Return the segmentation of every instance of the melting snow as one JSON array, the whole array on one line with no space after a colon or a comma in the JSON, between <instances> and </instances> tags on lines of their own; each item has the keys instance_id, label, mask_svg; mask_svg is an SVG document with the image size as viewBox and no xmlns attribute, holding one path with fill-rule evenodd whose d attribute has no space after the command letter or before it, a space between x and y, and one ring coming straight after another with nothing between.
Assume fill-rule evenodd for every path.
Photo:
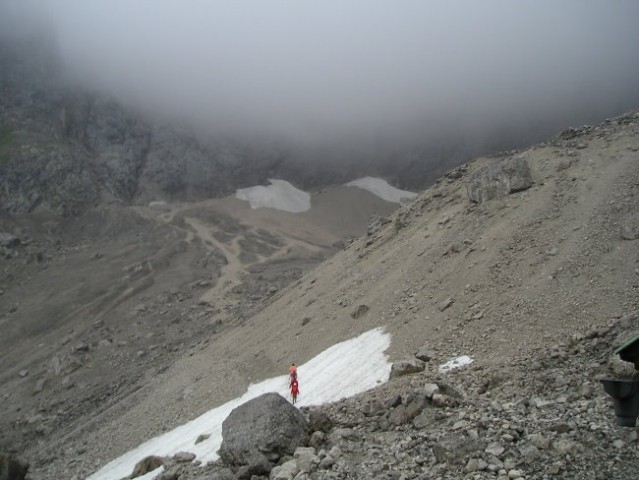
<instances>
[{"instance_id":1,"label":"melting snow","mask_svg":"<svg viewBox=\"0 0 639 480\"><path fill-rule=\"evenodd\" d=\"M402 199L415 197L417 194L413 192L398 189L393 187L384 180L371 177L365 177L350 182L344 185L358 187L368 191L389 202L400 203Z\"/></svg>"},{"instance_id":2,"label":"melting snow","mask_svg":"<svg viewBox=\"0 0 639 480\"><path fill-rule=\"evenodd\" d=\"M269 179L270 186L257 186L236 190L236 198L249 202L253 210L261 207L265 207L297 213L309 210L311 206L310 199L310 194L294 187L288 182L283 180Z\"/></svg>"},{"instance_id":3,"label":"melting snow","mask_svg":"<svg viewBox=\"0 0 639 480\"><path fill-rule=\"evenodd\" d=\"M450 360L444 364L439 366L439 372L446 373L450 371L472 363L474 360L470 357L465 355Z\"/></svg>"},{"instance_id":4,"label":"melting snow","mask_svg":"<svg viewBox=\"0 0 639 480\"><path fill-rule=\"evenodd\" d=\"M391 366L384 352L390 345L390 335L384 332L382 328L377 328L350 340L334 345L304 364L298 366L298 374L300 389L297 406L314 405L340 400L372 388L388 380ZM180 451L193 452L201 462L205 463L218 458L216 453L222 443L222 423L233 409L253 398L268 392L277 392L288 398L288 375L282 375L250 386L243 396L211 410L190 422L162 435L152 439L114 460L92 475L86 480L118 480L131 474L136 463L148 455L171 456ZM137 478L141 480L149 480L160 474L163 470L159 469ZM195 445L195 440L202 434L207 434L211 437Z\"/></svg>"}]
</instances>

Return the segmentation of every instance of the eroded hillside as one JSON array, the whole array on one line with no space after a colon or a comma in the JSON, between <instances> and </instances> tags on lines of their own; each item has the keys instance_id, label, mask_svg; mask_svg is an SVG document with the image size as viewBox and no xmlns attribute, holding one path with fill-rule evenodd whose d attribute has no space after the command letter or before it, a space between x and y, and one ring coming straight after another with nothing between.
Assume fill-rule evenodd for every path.
<instances>
[{"instance_id":1,"label":"eroded hillside","mask_svg":"<svg viewBox=\"0 0 639 480\"><path fill-rule=\"evenodd\" d=\"M154 286L135 304L123 302L121 330L108 331L108 325L80 314L78 331L60 332L43 342L17 343L10 348L30 354L34 368L13 364L2 379L10 387L4 397L10 406L3 421L21 434L4 434L3 443L19 446L32 463L36 478L59 478L60 474L85 476L128 449L241 393L249 383L282 373L292 359L301 364L337 342L379 326L393 335L389 354L392 361L410 357L423 345L434 350L433 365L462 353L474 357L472 376L447 379L488 410L480 378L505 378L513 366L518 381L501 383L504 397L515 403L523 389L529 397L546 375L562 376L559 358L574 356L567 386L585 381L573 376L581 358L597 376L608 371L604 363L614 339L574 344L599 329L607 332L617 318L629 319L614 335L632 334L639 305L639 114L633 112L596 126L572 129L530 149L477 160L452 171L395 214L371 226L368 233L282 288L265 275L256 295L269 297L263 309L228 310L228 323L216 323L226 297L209 304L207 289L227 276L229 291L219 290L216 295L233 294L233 272L241 263L228 262L212 275L210 271L223 254L252 238L244 261L278 259L282 240L250 223L240 225L221 214L209 219L207 210L185 206L178 210L135 215L136 227L123 237L121 257L112 258L119 275L142 281L155 269ZM102 275L109 252L75 236L62 255L70 261L81 256L91 265L73 270L75 275ZM292 232L305 232L305 220L291 213L286 245L294 249L303 246L311 257L318 246L332 244L333 236L297 238ZM29 324L29 305L20 305L3 319L3 328L15 329ZM592 377L587 385L600 422L606 396ZM112 283L101 293L104 302L118 302L131 291ZM538 383L528 382L525 367L537 356L562 352L535 366ZM58 403L53 399L63 390L71 396L96 395L101 401ZM451 406L433 420L439 433L451 428L446 421L459 413ZM482 189L480 204L469 199L469 188L479 178L484 178ZM23 281L45 267L36 259L25 263ZM127 380L122 387L101 381L100 370ZM140 263L138 242L150 244L150 260ZM410 383L418 386L437 376L430 368ZM1 297L10 311L17 283ZM526 164L525 183L511 180L521 164ZM332 414L353 427L347 409ZM497 165L501 174L486 177L483 168ZM482 421L480 412L471 414L469 430ZM409 395L402 385L391 382L386 388ZM166 262L176 266L169 277L160 272ZM42 391L34 396L38 378L47 378ZM460 471L437 468L440 475L457 475ZM606 448L592 457L594 463L609 454ZM91 304L86 311L99 316L102 309ZM132 336L130 345L118 345L120 337ZM56 270L50 262L42 283ZM71 304L83 291L68 293ZM179 277L183 288L169 290ZM64 335L87 332L68 341ZM237 297L250 302L244 291ZM137 240L137 228L145 241ZM207 258L206 268L197 262ZM51 355L58 349L65 355Z\"/></svg>"}]
</instances>

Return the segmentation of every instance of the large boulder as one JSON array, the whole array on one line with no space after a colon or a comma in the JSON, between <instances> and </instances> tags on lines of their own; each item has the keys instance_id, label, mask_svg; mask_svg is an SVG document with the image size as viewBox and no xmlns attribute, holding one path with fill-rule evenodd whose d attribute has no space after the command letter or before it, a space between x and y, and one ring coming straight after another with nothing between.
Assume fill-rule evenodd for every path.
<instances>
[{"instance_id":1,"label":"large boulder","mask_svg":"<svg viewBox=\"0 0 639 480\"><path fill-rule=\"evenodd\" d=\"M223 439L219 453L222 460L226 463L233 466L247 466L250 474L262 475L269 472L282 456L294 454L296 448L300 446L307 446L309 441L308 424L303 414L278 393L267 393L253 399L233 410L224 421L222 427L222 435Z\"/></svg>"},{"instance_id":2,"label":"large boulder","mask_svg":"<svg viewBox=\"0 0 639 480\"><path fill-rule=\"evenodd\" d=\"M425 370L425 364L420 360L415 358L411 358L396 362L392 365L390 374L389 378L394 378L415 373L421 372Z\"/></svg>"},{"instance_id":3,"label":"large boulder","mask_svg":"<svg viewBox=\"0 0 639 480\"><path fill-rule=\"evenodd\" d=\"M479 170L472 175L467 186L468 195L470 200L476 203L482 203L489 200L503 197L511 193L528 189L532 186L532 179L528 163L525 158L518 157L514 158L509 158L485 167Z\"/></svg>"}]
</instances>

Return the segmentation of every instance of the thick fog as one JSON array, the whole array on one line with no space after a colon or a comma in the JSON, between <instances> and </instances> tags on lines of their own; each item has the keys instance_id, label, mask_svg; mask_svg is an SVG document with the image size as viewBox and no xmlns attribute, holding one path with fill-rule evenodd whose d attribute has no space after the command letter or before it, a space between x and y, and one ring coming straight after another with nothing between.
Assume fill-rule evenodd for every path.
<instances>
[{"instance_id":1,"label":"thick fog","mask_svg":"<svg viewBox=\"0 0 639 480\"><path fill-rule=\"evenodd\" d=\"M459 0L334 0L313 1L301 0L0 0L0 28L14 32L44 28L51 34L75 81L86 83L144 107L179 115L222 133L272 135L303 142L409 142L455 131L478 138L505 127L525 139L525 130L561 127L564 123L579 124L639 107L639 3L635 0L596 1L582 0Z\"/></svg>"}]
</instances>

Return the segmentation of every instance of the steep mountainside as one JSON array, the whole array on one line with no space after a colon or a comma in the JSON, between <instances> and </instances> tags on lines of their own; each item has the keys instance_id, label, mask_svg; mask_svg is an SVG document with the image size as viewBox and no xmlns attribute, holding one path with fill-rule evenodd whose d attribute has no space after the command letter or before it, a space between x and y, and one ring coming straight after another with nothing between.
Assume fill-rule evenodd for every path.
<instances>
[{"instance_id":1,"label":"steep mountainside","mask_svg":"<svg viewBox=\"0 0 639 480\"><path fill-rule=\"evenodd\" d=\"M0 37L0 208L14 214L42 211L68 216L80 214L88 208L102 204L145 205L152 201L193 201L227 196L239 188L265 183L268 178L285 178L299 187L308 190L345 182L374 171L364 165L329 157L325 152L316 152L317 157L303 162L291 149L271 140L240 139L200 134L178 122L162 120L150 113L125 107L109 96L88 90L70 82L51 42L46 39L10 40Z\"/></svg>"},{"instance_id":2,"label":"steep mountainside","mask_svg":"<svg viewBox=\"0 0 639 480\"><path fill-rule=\"evenodd\" d=\"M168 223L152 221L152 210L141 217L114 212L117 222L135 222L133 229L123 229L121 263L100 248L69 244L60 255L73 264L75 290L59 303L74 305L83 294L83 279L90 275L108 275L111 267L127 278L126 289L115 282L98 301L72 313L68 331L27 331L45 328L45 323L28 327L34 302L18 323L8 297L13 296L37 269L42 269L36 250L21 276L5 286L3 329L25 329L24 340L14 336L10 366L3 369L4 400L10 406L3 416L2 443L32 461L33 478L84 477L141 442L242 393L249 383L282 373L292 359L301 364L337 342L380 326L392 335L391 360L410 358L424 345L433 350L431 364L420 374L395 379L378 390L324 409L337 425L317 447L333 454L335 464L300 478L367 478L384 470L384 478L605 478L632 479L639 466L637 435L615 426L612 408L597 379L623 373L611 359L612 348L639 331L639 113L633 112L592 127L572 129L527 150L477 160L451 171L396 213L370 227L370 232L281 289L274 278L262 277L268 301L253 298L254 306L238 313L226 297L197 300L187 288L202 258L215 264L217 255L204 253L206 245L226 248L254 236L243 250L253 259L279 250L278 239L247 224L238 225L217 210L204 234L200 222L213 213L208 205L158 214ZM422 401L420 421L405 411L426 383L434 383L458 400ZM437 372L436 365L462 353L474 357L474 365L446 376ZM183 466L185 478L229 478L221 473ZM148 295L127 303L151 270L157 272ZM124 320L100 318L105 305L122 301ZM306 231L304 216L288 215L288 232ZM160 273L173 254L183 257L170 279ZM72 237L77 240L105 222L101 216ZM94 239L121 234L110 227ZM39 282L63 281L42 274ZM457 452L451 435L466 446ZM182 288L171 288L183 274Z\"/></svg>"}]
</instances>

